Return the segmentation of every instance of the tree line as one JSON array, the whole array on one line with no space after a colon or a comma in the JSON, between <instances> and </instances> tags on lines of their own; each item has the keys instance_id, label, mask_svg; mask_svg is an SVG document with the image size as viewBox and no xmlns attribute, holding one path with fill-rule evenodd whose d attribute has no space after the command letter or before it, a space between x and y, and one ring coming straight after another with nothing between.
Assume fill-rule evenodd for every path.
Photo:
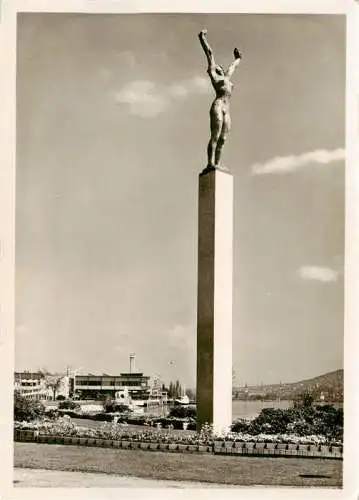
<instances>
[{"instance_id":1,"label":"tree line","mask_svg":"<svg viewBox=\"0 0 359 500\"><path fill-rule=\"evenodd\" d=\"M179 398L185 394L189 397L190 401L195 399L195 391L191 389L184 389L184 388L179 380L175 380L177 381L170 381L168 387L164 386L162 388L167 391L168 397L172 399L174 399Z\"/></svg>"}]
</instances>

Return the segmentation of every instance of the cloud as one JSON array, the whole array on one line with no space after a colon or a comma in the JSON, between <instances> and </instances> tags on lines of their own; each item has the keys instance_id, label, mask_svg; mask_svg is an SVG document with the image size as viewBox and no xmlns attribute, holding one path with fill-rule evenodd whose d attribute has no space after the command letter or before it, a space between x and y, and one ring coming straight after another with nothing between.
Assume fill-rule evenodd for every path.
<instances>
[{"instance_id":1,"label":"cloud","mask_svg":"<svg viewBox=\"0 0 359 500\"><path fill-rule=\"evenodd\" d=\"M166 96L160 93L157 88L155 83L147 80L139 80L131 82L123 87L120 91L116 93L115 98L116 102L127 104L129 105L131 114L139 115L146 118L155 116L164 111L168 105Z\"/></svg>"},{"instance_id":2,"label":"cloud","mask_svg":"<svg viewBox=\"0 0 359 500\"><path fill-rule=\"evenodd\" d=\"M185 350L193 348L193 343L195 339L196 331L196 326L193 324L186 325L176 324L172 327L166 331L166 338L170 345L174 346L178 349L183 349Z\"/></svg>"},{"instance_id":3,"label":"cloud","mask_svg":"<svg viewBox=\"0 0 359 500\"><path fill-rule=\"evenodd\" d=\"M275 157L263 163L257 163L253 165L251 169L253 175L279 174L292 172L311 163L326 164L345 159L345 150L339 148L334 150L317 150L305 153L295 156L291 156Z\"/></svg>"},{"instance_id":4,"label":"cloud","mask_svg":"<svg viewBox=\"0 0 359 500\"><path fill-rule=\"evenodd\" d=\"M209 91L209 84L205 78L199 77L195 77L190 79L177 82L170 85L163 85L147 80L138 80L130 82L121 88L115 95L115 101L119 103L128 105L131 114L137 115L146 118L151 118L165 111L173 101L186 99L191 94L203 94Z\"/></svg>"},{"instance_id":5,"label":"cloud","mask_svg":"<svg viewBox=\"0 0 359 500\"><path fill-rule=\"evenodd\" d=\"M208 78L202 77L203 76L198 76L196 77L195 77L191 80L189 82L197 92L207 93L211 86L209 81Z\"/></svg>"},{"instance_id":6,"label":"cloud","mask_svg":"<svg viewBox=\"0 0 359 500\"><path fill-rule=\"evenodd\" d=\"M137 64L137 62L134 54L130 51L126 51L118 52L116 50L115 55L116 61L116 65L121 65L119 66L126 65L128 70L128 68L133 69Z\"/></svg>"},{"instance_id":7,"label":"cloud","mask_svg":"<svg viewBox=\"0 0 359 500\"><path fill-rule=\"evenodd\" d=\"M103 67L99 69L99 73L101 78L106 81L111 77L112 73L110 69Z\"/></svg>"},{"instance_id":8,"label":"cloud","mask_svg":"<svg viewBox=\"0 0 359 500\"><path fill-rule=\"evenodd\" d=\"M305 280L310 280L319 281L324 283L335 282L338 278L339 272L334 270L330 268L318 266L302 266L298 271L298 275Z\"/></svg>"},{"instance_id":9,"label":"cloud","mask_svg":"<svg viewBox=\"0 0 359 500\"><path fill-rule=\"evenodd\" d=\"M208 92L210 88L209 82L206 78L200 77L194 77L194 78L175 83L167 87L166 91L169 96L176 98L182 98L186 97L191 94L202 93L204 94Z\"/></svg>"}]
</instances>

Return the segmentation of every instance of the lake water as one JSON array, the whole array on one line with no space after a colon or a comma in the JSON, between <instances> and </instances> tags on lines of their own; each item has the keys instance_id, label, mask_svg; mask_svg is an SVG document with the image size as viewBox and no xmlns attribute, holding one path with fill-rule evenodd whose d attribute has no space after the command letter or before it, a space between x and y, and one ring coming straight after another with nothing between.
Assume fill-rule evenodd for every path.
<instances>
[{"instance_id":1,"label":"lake water","mask_svg":"<svg viewBox=\"0 0 359 500\"><path fill-rule=\"evenodd\" d=\"M233 420L241 418L248 419L252 419L259 415L262 409L267 408L277 408L284 409L292 407L293 403L291 400L271 401L246 401L234 400L232 403L232 416ZM166 416L171 408L166 405L157 405L146 408L140 408L136 409L135 414L144 414L154 416ZM101 411L102 403L98 402L84 403L83 401L81 405L83 410L92 412ZM340 407L343 405L338 403L333 405L336 407ZM58 405L52 403L55 409ZM48 405L50 408L51 404Z\"/></svg>"},{"instance_id":2,"label":"lake water","mask_svg":"<svg viewBox=\"0 0 359 500\"><path fill-rule=\"evenodd\" d=\"M233 420L241 418L250 419L254 418L259 415L259 414L263 408L277 408L284 409L288 408L292 406L292 401L287 400L277 401L244 401L234 400L232 403L232 416ZM152 415L160 416L168 414L169 408L166 406L153 406L149 408L141 409L140 412L145 414Z\"/></svg>"},{"instance_id":3,"label":"lake water","mask_svg":"<svg viewBox=\"0 0 359 500\"><path fill-rule=\"evenodd\" d=\"M293 406L293 402L289 400L273 401L249 401L234 400L232 403L232 416L233 420L240 418L250 419L254 418L259 415L262 409L267 408L271 408L286 409Z\"/></svg>"}]
</instances>

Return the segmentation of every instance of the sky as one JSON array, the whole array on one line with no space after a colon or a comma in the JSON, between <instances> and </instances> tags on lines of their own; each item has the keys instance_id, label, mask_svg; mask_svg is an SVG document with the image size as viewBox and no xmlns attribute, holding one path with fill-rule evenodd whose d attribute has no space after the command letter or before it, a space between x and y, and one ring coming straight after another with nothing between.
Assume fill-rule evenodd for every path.
<instances>
[{"instance_id":1,"label":"sky","mask_svg":"<svg viewBox=\"0 0 359 500\"><path fill-rule=\"evenodd\" d=\"M198 175L206 165L206 147L209 137L209 108L214 96L206 72L206 61L196 35L205 27L218 64L229 66L235 46L243 52L243 59L233 79L235 85L231 102L232 127L222 160L235 177L234 231L233 364L236 385L296 381L343 367L345 147L345 16L314 15L134 14L24 14L18 16L17 64L16 261L16 308L15 369L62 371L70 367L82 373L118 374L129 370L129 353L136 353L135 369L159 377L166 382L179 378L188 387L194 387L196 374L197 243Z\"/></svg>"}]
</instances>

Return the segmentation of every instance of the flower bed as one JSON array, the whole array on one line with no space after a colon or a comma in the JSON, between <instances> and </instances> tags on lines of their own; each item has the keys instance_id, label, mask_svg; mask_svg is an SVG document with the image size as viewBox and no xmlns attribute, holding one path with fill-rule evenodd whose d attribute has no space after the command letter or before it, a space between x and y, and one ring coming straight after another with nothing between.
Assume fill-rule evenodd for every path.
<instances>
[{"instance_id":1,"label":"flower bed","mask_svg":"<svg viewBox=\"0 0 359 500\"><path fill-rule=\"evenodd\" d=\"M14 430L23 430L36 431L36 435L41 436L48 436L69 437L103 439L134 442L175 444L198 445L212 446L216 443L226 442L237 443L264 443L327 446L342 446L342 442L338 440L333 440L321 435L300 436L293 434L263 434L251 435L247 433L241 433L229 432L224 435L214 435L210 426L204 426L201 432L181 433L166 429L159 431L149 427L137 430L129 429L126 424L117 424L105 422L96 429L74 425L69 418L64 417L55 421L47 420L42 420L31 422L15 422Z\"/></svg>"},{"instance_id":2,"label":"flower bed","mask_svg":"<svg viewBox=\"0 0 359 500\"><path fill-rule=\"evenodd\" d=\"M296 444L313 445L342 446L342 442L339 440L335 440L329 439L325 436L321 435L315 435L301 436L294 434L266 434L262 433L255 435L244 433L229 432L229 433L222 437L215 439L216 441L220 440L224 441L241 442L254 442L282 444Z\"/></svg>"},{"instance_id":3,"label":"flower bed","mask_svg":"<svg viewBox=\"0 0 359 500\"><path fill-rule=\"evenodd\" d=\"M343 448L340 442L329 442L326 437L317 435L307 436L299 436L292 434L259 434L254 436L249 434L229 432L224 435L213 435L211 426L205 425L200 432L181 432L165 429L160 430L151 428L140 429L129 429L127 424L104 423L96 429L74 425L69 417L63 417L56 421L44 420L29 422L15 422L15 430L14 435L15 441L35 442L53 444L77 445L175 452L186 452L262 456L281 456L343 459Z\"/></svg>"},{"instance_id":4,"label":"flower bed","mask_svg":"<svg viewBox=\"0 0 359 500\"><path fill-rule=\"evenodd\" d=\"M56 421L47 420L31 422L15 422L14 430L25 430L36 431L36 435L67 437L79 437L100 439L121 440L127 440L131 442L148 442L146 443L156 442L170 444L181 444L210 445L212 444L203 433L186 433L182 434L171 432L173 431L164 428L160 433L156 429L148 428L138 430L128 429L127 424L117 424L105 422L99 427L95 429L81 426L75 426L70 419L64 418L60 418Z\"/></svg>"}]
</instances>

